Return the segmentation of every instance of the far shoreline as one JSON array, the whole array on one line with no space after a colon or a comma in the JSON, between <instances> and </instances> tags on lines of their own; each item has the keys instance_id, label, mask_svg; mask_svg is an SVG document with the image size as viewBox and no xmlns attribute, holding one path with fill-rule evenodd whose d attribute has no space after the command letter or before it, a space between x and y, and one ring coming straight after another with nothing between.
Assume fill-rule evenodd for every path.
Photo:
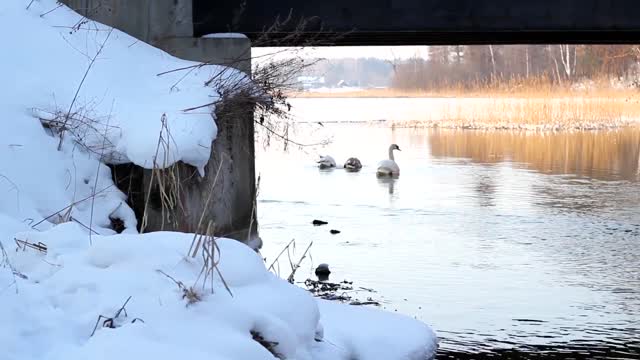
<instances>
[{"instance_id":1,"label":"far shoreline","mask_svg":"<svg viewBox=\"0 0 640 360\"><path fill-rule=\"evenodd\" d=\"M291 100L309 101L322 99L336 101L331 116L338 119L344 114L355 110L360 120L391 119L395 127L514 130L543 131L584 130L600 130L622 128L628 126L638 126L640 117L640 90L628 88L596 87L584 89L539 86L515 88L492 88L468 90L444 89L439 92L400 91L392 89L375 89L333 92L301 92L289 94ZM394 117L392 109L398 106L402 108L401 115ZM371 99L381 99L380 103ZM368 100L363 102L356 99Z\"/></svg>"},{"instance_id":2,"label":"far shoreline","mask_svg":"<svg viewBox=\"0 0 640 360\"><path fill-rule=\"evenodd\" d=\"M598 97L640 100L640 90L632 88L597 87L587 88L570 88L555 86L549 86L531 87L527 86L518 88L504 87L494 88L478 88L470 89L460 88L442 89L431 91L416 91L387 88L363 89L346 89L342 88L318 90L298 91L291 91L286 95L292 98L409 98L486 98L538 98L542 99L555 98L591 98Z\"/></svg>"}]
</instances>

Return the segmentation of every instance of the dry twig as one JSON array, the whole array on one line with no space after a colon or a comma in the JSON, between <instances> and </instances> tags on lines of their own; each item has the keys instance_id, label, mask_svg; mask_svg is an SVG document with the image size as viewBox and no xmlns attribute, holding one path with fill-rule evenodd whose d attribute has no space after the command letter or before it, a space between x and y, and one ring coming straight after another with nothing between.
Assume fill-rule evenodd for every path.
<instances>
[{"instance_id":1,"label":"dry twig","mask_svg":"<svg viewBox=\"0 0 640 360\"><path fill-rule=\"evenodd\" d=\"M120 317L121 313L124 313L124 317L128 317L126 310L126 306L133 296L129 296L122 306L117 310L113 317L108 317L103 315L99 315L93 330L90 336L91 338L97 330L100 320L105 319L102 323L102 327L114 329L117 327L115 321ZM141 318L134 318L130 323L134 323L137 321L144 322Z\"/></svg>"},{"instance_id":2,"label":"dry twig","mask_svg":"<svg viewBox=\"0 0 640 360\"><path fill-rule=\"evenodd\" d=\"M113 31L113 27L107 34L104 40L91 60L83 76L81 81L76 90L75 94L67 112L63 126L62 125L63 132L60 133L60 138L57 150L60 151L64 140L64 130L71 114L76 101L83 85L97 58L102 52Z\"/></svg>"},{"instance_id":3,"label":"dry twig","mask_svg":"<svg viewBox=\"0 0 640 360\"><path fill-rule=\"evenodd\" d=\"M0 267L8 268L12 275L13 281L6 287L8 288L15 284L16 295L19 292L16 277L23 279L28 279L28 277L17 270L10 261L9 258L1 241L0 242L0 251L2 255L2 261L0 261Z\"/></svg>"},{"instance_id":4,"label":"dry twig","mask_svg":"<svg viewBox=\"0 0 640 360\"><path fill-rule=\"evenodd\" d=\"M295 273L300 266L302 262L305 258L313 243L313 241L311 241L301 257L295 266L293 266L292 271L288 278L288 281L293 284L294 282Z\"/></svg>"}]
</instances>

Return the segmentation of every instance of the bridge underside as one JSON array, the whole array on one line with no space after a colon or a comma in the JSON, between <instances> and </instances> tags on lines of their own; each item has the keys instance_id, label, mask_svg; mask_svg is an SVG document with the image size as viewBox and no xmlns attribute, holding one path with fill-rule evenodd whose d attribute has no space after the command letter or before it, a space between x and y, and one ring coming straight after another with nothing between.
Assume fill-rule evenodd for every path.
<instances>
[{"instance_id":1,"label":"bridge underside","mask_svg":"<svg viewBox=\"0 0 640 360\"><path fill-rule=\"evenodd\" d=\"M640 1L636 0L356 0L325 0L321 1L281 0L227 0L223 1L193 0L193 12L194 30L196 36L212 33L231 32L244 33L259 46L290 46L303 45L310 40L316 42L326 40L328 45L436 45L459 44L540 44L571 43L640 43ZM274 31L270 32L267 41L263 35L265 30L272 27L276 20L291 19ZM304 18L306 22L302 30L296 27Z\"/></svg>"}]
</instances>

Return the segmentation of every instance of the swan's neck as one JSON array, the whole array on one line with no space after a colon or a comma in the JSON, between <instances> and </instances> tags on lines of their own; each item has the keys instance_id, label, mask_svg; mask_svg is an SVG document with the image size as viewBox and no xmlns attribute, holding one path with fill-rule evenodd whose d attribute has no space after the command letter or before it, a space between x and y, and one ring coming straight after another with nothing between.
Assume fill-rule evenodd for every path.
<instances>
[{"instance_id":1,"label":"swan's neck","mask_svg":"<svg viewBox=\"0 0 640 360\"><path fill-rule=\"evenodd\" d=\"M394 160L393 148L389 148L389 152L388 150L389 155L389 159L394 161L395 159Z\"/></svg>"}]
</instances>

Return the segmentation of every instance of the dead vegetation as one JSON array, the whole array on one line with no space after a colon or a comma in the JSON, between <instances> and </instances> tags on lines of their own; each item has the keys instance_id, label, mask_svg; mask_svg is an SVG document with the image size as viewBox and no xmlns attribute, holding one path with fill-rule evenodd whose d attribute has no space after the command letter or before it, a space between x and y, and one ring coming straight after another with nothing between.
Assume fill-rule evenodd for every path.
<instances>
[{"instance_id":1,"label":"dead vegetation","mask_svg":"<svg viewBox=\"0 0 640 360\"><path fill-rule=\"evenodd\" d=\"M426 115L418 115L416 120L400 120L391 122L392 126L399 127L422 128L472 129L491 130L524 130L547 131L576 130L599 130L620 128L637 125L640 118L640 102L630 102L625 99L597 98L566 98L550 99L528 98L496 98L477 101L469 101L473 99L455 99L447 102L433 103L433 113Z\"/></svg>"},{"instance_id":2,"label":"dead vegetation","mask_svg":"<svg viewBox=\"0 0 640 360\"><path fill-rule=\"evenodd\" d=\"M338 283L308 279L301 283L313 296L332 301L337 301L352 305L372 305L379 306L380 302L369 296L364 300L360 300L357 295L363 292L368 293L376 293L373 289L362 287L354 287L353 282L345 280ZM289 276L287 277L287 281L292 284L296 283L295 278L296 273L307 256L311 257L310 250L313 242L310 242L300 257L296 258L296 242L293 238L279 253L267 269L281 278L281 270L280 266L281 258L286 255L286 260L291 271Z\"/></svg>"},{"instance_id":3,"label":"dead vegetation","mask_svg":"<svg viewBox=\"0 0 640 360\"><path fill-rule=\"evenodd\" d=\"M181 281L177 280L173 277L161 270L155 270L174 282L178 287L182 294L182 299L186 301L186 307L202 301L202 297L198 291L192 286L187 286Z\"/></svg>"},{"instance_id":4,"label":"dead vegetation","mask_svg":"<svg viewBox=\"0 0 640 360\"><path fill-rule=\"evenodd\" d=\"M496 97L486 94L487 98L476 98L470 97L445 99L441 98L425 98L417 101L425 101L418 108L430 107L428 112L416 110L411 116L400 119L387 119L385 125L398 128L435 128L458 129L552 131L571 130L600 130L636 126L640 123L640 98L608 97L552 97L544 98L520 96L516 94L511 97ZM395 106L393 102L388 106Z\"/></svg>"},{"instance_id":5,"label":"dead vegetation","mask_svg":"<svg viewBox=\"0 0 640 360\"><path fill-rule=\"evenodd\" d=\"M149 203L153 201L152 207L160 210L160 230L164 230L165 223L175 229L179 228L179 212L185 213L185 208L182 206L181 197L182 190L181 185L183 180L179 171L179 167L174 164L173 154L176 145L168 126L166 114L163 114L161 118L161 129L159 134L154 156L149 183L144 185L147 186L143 213L139 231L143 233L147 226L149 219Z\"/></svg>"},{"instance_id":6,"label":"dead vegetation","mask_svg":"<svg viewBox=\"0 0 640 360\"><path fill-rule=\"evenodd\" d=\"M210 290L212 294L214 291L214 277L217 274L226 290L232 298L233 294L220 270L218 266L220 259L220 249L216 243L216 239L213 234L214 230L214 224L209 220L206 230L203 234L194 234L194 238L190 247L189 252L190 256L194 258L199 254L201 255L203 262L201 270L196 280L196 284L201 281L203 291L205 289L208 282L210 283Z\"/></svg>"},{"instance_id":7,"label":"dead vegetation","mask_svg":"<svg viewBox=\"0 0 640 360\"><path fill-rule=\"evenodd\" d=\"M309 252L313 243L313 241L310 242L302 254L297 261L294 261L296 249L296 244L295 239L292 239L281 251L276 257L272 263L268 268L267 271L271 271L279 277L281 273L280 264L280 259L286 252L287 256L287 260L290 268L290 272L288 278L287 276L287 281L292 284L295 282L295 275L297 271L300 267L303 261L307 256L311 256Z\"/></svg>"},{"instance_id":8,"label":"dead vegetation","mask_svg":"<svg viewBox=\"0 0 640 360\"><path fill-rule=\"evenodd\" d=\"M337 301L355 306L370 305L381 306L380 302L369 296L364 300L360 300L354 296L360 292L375 293L375 290L362 287L355 288L352 281L345 280L338 283L334 283L326 281L319 281L308 279L304 281L305 288L316 297L332 301Z\"/></svg>"},{"instance_id":9,"label":"dead vegetation","mask_svg":"<svg viewBox=\"0 0 640 360\"><path fill-rule=\"evenodd\" d=\"M129 296L122 306L118 309L112 317L101 315L99 315L97 319L94 327L90 337L94 335L97 330L101 320L102 320L102 328L108 328L114 329L119 326L117 322L120 318L123 313L124 318L128 317L128 314L126 310L126 306L133 297ZM141 322L145 323L141 318L134 318L130 323Z\"/></svg>"},{"instance_id":10,"label":"dead vegetation","mask_svg":"<svg viewBox=\"0 0 640 360\"><path fill-rule=\"evenodd\" d=\"M48 251L48 249L47 245L41 242L36 243L32 243L27 240L22 240L15 238L14 237L15 244L16 242L17 247L16 251L20 250L22 251L26 251L27 249L31 249L36 251L44 255L46 255Z\"/></svg>"},{"instance_id":11,"label":"dead vegetation","mask_svg":"<svg viewBox=\"0 0 640 360\"><path fill-rule=\"evenodd\" d=\"M275 358L280 359L284 359L284 356L278 353L276 349L276 348L279 344L280 343L266 340L260 332L256 330L251 330L250 333L254 341L258 343L270 352Z\"/></svg>"},{"instance_id":12,"label":"dead vegetation","mask_svg":"<svg viewBox=\"0 0 640 360\"><path fill-rule=\"evenodd\" d=\"M0 253L2 257L0 264L0 268L8 269L11 274L12 282L4 289L0 289L0 293L6 289L12 287L10 286L15 286L16 295L19 291L18 287L17 278L27 279L27 276L18 271L11 262L7 253L1 241L0 242Z\"/></svg>"},{"instance_id":13,"label":"dead vegetation","mask_svg":"<svg viewBox=\"0 0 640 360\"><path fill-rule=\"evenodd\" d=\"M273 140L281 142L285 150L291 145L301 147L321 145L329 142L325 139L313 144L300 143L291 137L292 128L291 105L288 94L297 87L297 77L313 67L320 59L306 60L301 53L303 47L322 46L330 45L345 35L323 28L316 18L293 18L291 11L286 18L276 18L271 26L265 28L257 39L252 41L252 46L271 47L279 50L253 58L250 53L241 54L227 63L204 84L217 92L217 98L210 103L202 104L183 110L188 113L216 106L216 118L237 119L242 122L248 118L253 118L256 138L266 146L271 145ZM217 64L206 61L202 63L161 73L158 76L176 72L187 74L196 69ZM249 75L238 74L236 70L249 62L253 64ZM308 29L313 29L313 35L309 35ZM280 48L286 44L288 48Z\"/></svg>"},{"instance_id":14,"label":"dead vegetation","mask_svg":"<svg viewBox=\"0 0 640 360\"><path fill-rule=\"evenodd\" d=\"M187 254L187 259L195 259L199 254L202 258L202 266L198 275L193 285L188 286L161 270L155 270L159 273L163 275L175 283L182 294L182 299L186 300L188 307L203 300L203 295L207 292L214 295L215 287L215 276L217 275L228 294L233 298L233 294L218 266L220 259L220 250L213 235L214 224L209 222L205 232L200 234L195 233L190 247Z\"/></svg>"}]
</instances>

